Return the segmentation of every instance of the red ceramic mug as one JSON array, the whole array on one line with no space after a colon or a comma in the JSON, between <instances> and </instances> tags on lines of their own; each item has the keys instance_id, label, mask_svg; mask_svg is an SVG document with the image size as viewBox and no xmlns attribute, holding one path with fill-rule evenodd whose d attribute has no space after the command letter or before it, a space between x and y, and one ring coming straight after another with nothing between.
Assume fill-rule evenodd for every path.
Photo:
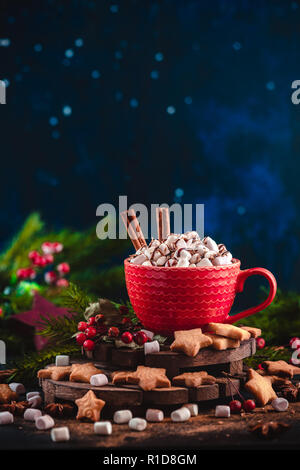
<instances>
[{"instance_id":1,"label":"red ceramic mug","mask_svg":"<svg viewBox=\"0 0 300 470\"><path fill-rule=\"evenodd\" d=\"M202 327L210 322L231 323L260 311L267 307L273 300L276 293L277 285L276 280L271 272L263 268L255 268L240 270L240 260L234 259L231 265L203 267L162 267L134 265L127 258L124 262L126 284L130 300L137 316L146 329L166 335L178 330ZM243 291L245 280L252 275L262 275L269 281L270 291L266 300L260 304L232 316L228 316L236 294Z\"/></svg>"}]
</instances>

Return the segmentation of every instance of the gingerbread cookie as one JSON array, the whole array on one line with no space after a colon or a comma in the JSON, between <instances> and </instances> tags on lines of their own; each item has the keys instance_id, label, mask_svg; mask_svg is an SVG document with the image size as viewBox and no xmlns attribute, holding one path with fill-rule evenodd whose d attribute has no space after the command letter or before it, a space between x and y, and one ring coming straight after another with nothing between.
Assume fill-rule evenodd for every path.
<instances>
[{"instance_id":1,"label":"gingerbread cookie","mask_svg":"<svg viewBox=\"0 0 300 470\"><path fill-rule=\"evenodd\" d=\"M251 336L251 334L243 329L230 324L214 323L209 323L207 328L209 332L213 332L216 334L221 336L239 340L241 341L248 340Z\"/></svg>"},{"instance_id":2,"label":"gingerbread cookie","mask_svg":"<svg viewBox=\"0 0 300 470\"><path fill-rule=\"evenodd\" d=\"M177 331L174 333L175 339L173 343L171 344L170 349L177 352L182 352L188 356L195 357L198 353L200 349L210 346L212 342L211 338L203 334L201 328L197 328L197 329Z\"/></svg>"},{"instance_id":3,"label":"gingerbread cookie","mask_svg":"<svg viewBox=\"0 0 300 470\"><path fill-rule=\"evenodd\" d=\"M145 391L153 390L155 388L167 388L171 387L170 381L165 374L166 374L166 369L162 368L155 368L142 366L138 366L136 371L127 373L123 371L114 373L112 375L112 383L115 384L137 384Z\"/></svg>"},{"instance_id":4,"label":"gingerbread cookie","mask_svg":"<svg viewBox=\"0 0 300 470\"><path fill-rule=\"evenodd\" d=\"M261 364L265 367L268 375L275 375L283 377L288 377L292 378L295 374L296 375L300 374L300 368L288 363L282 360L277 360L279 361L265 361Z\"/></svg>"},{"instance_id":5,"label":"gingerbread cookie","mask_svg":"<svg viewBox=\"0 0 300 470\"><path fill-rule=\"evenodd\" d=\"M216 378L212 376L208 375L209 374L205 371L202 371L198 372L190 372L184 373L173 378L172 381L173 385L183 386L190 387L198 387L202 385L209 384L213 384L216 382Z\"/></svg>"},{"instance_id":6,"label":"gingerbread cookie","mask_svg":"<svg viewBox=\"0 0 300 470\"><path fill-rule=\"evenodd\" d=\"M90 380L91 376L102 373L102 371L97 368L91 363L86 363L82 364L73 364L71 368L71 372L69 380L72 382L77 382L90 383Z\"/></svg>"},{"instance_id":7,"label":"gingerbread cookie","mask_svg":"<svg viewBox=\"0 0 300 470\"><path fill-rule=\"evenodd\" d=\"M11 402L12 401L17 401L18 397L17 394L10 389L9 385L5 384L0 384L0 404L6 404Z\"/></svg>"},{"instance_id":8,"label":"gingerbread cookie","mask_svg":"<svg viewBox=\"0 0 300 470\"><path fill-rule=\"evenodd\" d=\"M38 371L37 376L38 378L43 379L51 379L57 381L61 381L65 379L68 379L71 371L71 366L52 366L45 369L42 369Z\"/></svg>"},{"instance_id":9,"label":"gingerbread cookie","mask_svg":"<svg viewBox=\"0 0 300 470\"><path fill-rule=\"evenodd\" d=\"M241 330L242 329L249 332L252 338L257 338L261 336L261 329L253 327L241 326Z\"/></svg>"},{"instance_id":10,"label":"gingerbread cookie","mask_svg":"<svg viewBox=\"0 0 300 470\"><path fill-rule=\"evenodd\" d=\"M99 421L102 408L105 406L105 401L98 399L92 390L89 390L82 398L75 400L75 402L78 408L78 412L76 418L77 420L81 419L86 418L94 422Z\"/></svg>"},{"instance_id":11,"label":"gingerbread cookie","mask_svg":"<svg viewBox=\"0 0 300 470\"><path fill-rule=\"evenodd\" d=\"M226 350L230 348L238 348L240 345L240 341L237 339L228 338L218 335L217 335L206 333L206 336L210 337L212 340L212 347L216 350Z\"/></svg>"},{"instance_id":12,"label":"gingerbread cookie","mask_svg":"<svg viewBox=\"0 0 300 470\"><path fill-rule=\"evenodd\" d=\"M263 376L257 373L257 372L250 368L248 372L248 380L245 384L245 388L253 394L258 404L262 406L266 405L268 403L278 397L272 387L270 380Z\"/></svg>"},{"instance_id":13,"label":"gingerbread cookie","mask_svg":"<svg viewBox=\"0 0 300 470\"><path fill-rule=\"evenodd\" d=\"M290 381L285 377L281 377L273 375L268 375L265 370L257 369L259 370L256 370L257 373L262 376L269 380L272 385L282 385Z\"/></svg>"}]
</instances>

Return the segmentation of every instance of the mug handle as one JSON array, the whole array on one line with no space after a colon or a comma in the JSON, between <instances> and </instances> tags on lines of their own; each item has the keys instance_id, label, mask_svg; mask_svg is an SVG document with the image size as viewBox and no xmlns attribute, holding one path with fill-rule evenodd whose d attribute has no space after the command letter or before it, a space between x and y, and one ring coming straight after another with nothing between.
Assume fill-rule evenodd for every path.
<instances>
[{"instance_id":1,"label":"mug handle","mask_svg":"<svg viewBox=\"0 0 300 470\"><path fill-rule=\"evenodd\" d=\"M264 268L249 268L251 269L241 270L239 273L237 280L236 289L236 293L242 292L244 288L244 284L247 278L253 275L260 275L264 277L268 280L270 288L269 294L266 300L260 304L254 307L245 310L239 313L228 317L223 323L233 323L243 318L251 315L264 309L269 305L270 305L274 298L277 290L277 284L276 280L274 276L271 272Z\"/></svg>"}]
</instances>

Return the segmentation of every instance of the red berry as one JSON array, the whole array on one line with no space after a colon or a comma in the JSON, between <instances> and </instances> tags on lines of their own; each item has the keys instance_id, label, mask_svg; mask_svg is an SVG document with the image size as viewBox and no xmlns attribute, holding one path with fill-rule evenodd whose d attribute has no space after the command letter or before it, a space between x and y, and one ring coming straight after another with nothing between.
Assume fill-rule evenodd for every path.
<instances>
[{"instance_id":1,"label":"red berry","mask_svg":"<svg viewBox=\"0 0 300 470\"><path fill-rule=\"evenodd\" d=\"M239 413L241 411L242 407L242 405L240 401L238 400L232 400L229 404L229 406L232 414L233 413Z\"/></svg>"},{"instance_id":2,"label":"red berry","mask_svg":"<svg viewBox=\"0 0 300 470\"><path fill-rule=\"evenodd\" d=\"M258 349L263 349L265 346L265 342L264 338L260 337L256 339L256 344Z\"/></svg>"},{"instance_id":3,"label":"red berry","mask_svg":"<svg viewBox=\"0 0 300 470\"><path fill-rule=\"evenodd\" d=\"M96 328L92 327L88 327L85 331L85 335L90 339L95 337L97 333Z\"/></svg>"},{"instance_id":4,"label":"red berry","mask_svg":"<svg viewBox=\"0 0 300 470\"><path fill-rule=\"evenodd\" d=\"M83 321L82 321L78 323L78 331L84 332L87 328L87 323Z\"/></svg>"},{"instance_id":5,"label":"red berry","mask_svg":"<svg viewBox=\"0 0 300 470\"><path fill-rule=\"evenodd\" d=\"M48 271L50 272L46 272L44 278L45 278L45 282L48 284L52 284L57 280L57 276L55 272L53 271Z\"/></svg>"},{"instance_id":6,"label":"red berry","mask_svg":"<svg viewBox=\"0 0 300 470\"><path fill-rule=\"evenodd\" d=\"M130 318L126 317L123 318L121 323L124 325L130 325L131 323L131 322Z\"/></svg>"},{"instance_id":7,"label":"red berry","mask_svg":"<svg viewBox=\"0 0 300 470\"><path fill-rule=\"evenodd\" d=\"M110 327L108 331L108 335L111 337L118 337L120 332L118 328L116 327Z\"/></svg>"},{"instance_id":8,"label":"red berry","mask_svg":"<svg viewBox=\"0 0 300 470\"><path fill-rule=\"evenodd\" d=\"M61 274L66 274L70 272L70 267L68 263L64 262L62 263L61 263L56 267L57 271Z\"/></svg>"},{"instance_id":9,"label":"red berry","mask_svg":"<svg viewBox=\"0 0 300 470\"><path fill-rule=\"evenodd\" d=\"M17 274L18 280L33 279L36 277L36 273L34 269L32 268L21 268L17 270Z\"/></svg>"},{"instance_id":10,"label":"red berry","mask_svg":"<svg viewBox=\"0 0 300 470\"><path fill-rule=\"evenodd\" d=\"M127 331L122 334L121 339L125 344L127 344L131 343L133 339L133 335L129 332Z\"/></svg>"},{"instance_id":11,"label":"red berry","mask_svg":"<svg viewBox=\"0 0 300 470\"><path fill-rule=\"evenodd\" d=\"M54 259L53 255L51 254L45 254L43 258L46 264L50 264L53 263Z\"/></svg>"},{"instance_id":12,"label":"red berry","mask_svg":"<svg viewBox=\"0 0 300 470\"><path fill-rule=\"evenodd\" d=\"M63 250L63 246L61 243L57 242L44 242L41 246L41 248L44 254L49 254L58 253L62 251Z\"/></svg>"},{"instance_id":13,"label":"red berry","mask_svg":"<svg viewBox=\"0 0 300 470\"><path fill-rule=\"evenodd\" d=\"M68 287L69 285L69 281L67 279L61 278L56 281L56 285L59 287Z\"/></svg>"},{"instance_id":14,"label":"red berry","mask_svg":"<svg viewBox=\"0 0 300 470\"><path fill-rule=\"evenodd\" d=\"M28 256L29 260L33 261L36 258L40 256L41 255L37 252L39 251L34 250L30 252L29 252Z\"/></svg>"},{"instance_id":15,"label":"red berry","mask_svg":"<svg viewBox=\"0 0 300 470\"><path fill-rule=\"evenodd\" d=\"M0 307L0 317L3 316L4 313L3 308Z\"/></svg>"},{"instance_id":16,"label":"red berry","mask_svg":"<svg viewBox=\"0 0 300 470\"><path fill-rule=\"evenodd\" d=\"M144 332L140 331L139 330L136 334L135 332L134 339L135 343L141 346L148 341L148 337L147 336Z\"/></svg>"},{"instance_id":17,"label":"red berry","mask_svg":"<svg viewBox=\"0 0 300 470\"><path fill-rule=\"evenodd\" d=\"M259 364L258 367L259 370L264 370L264 366L261 364Z\"/></svg>"},{"instance_id":18,"label":"red berry","mask_svg":"<svg viewBox=\"0 0 300 470\"><path fill-rule=\"evenodd\" d=\"M93 316L89 318L87 324L89 326L91 326L95 324L95 316L94 318Z\"/></svg>"},{"instance_id":19,"label":"red berry","mask_svg":"<svg viewBox=\"0 0 300 470\"><path fill-rule=\"evenodd\" d=\"M292 347L294 341L299 340L299 338L297 337L292 337L289 342L289 345L292 349L293 345Z\"/></svg>"},{"instance_id":20,"label":"red berry","mask_svg":"<svg viewBox=\"0 0 300 470\"><path fill-rule=\"evenodd\" d=\"M243 401L243 407L246 412L250 412L254 410L256 407L255 401L250 399Z\"/></svg>"},{"instance_id":21,"label":"red berry","mask_svg":"<svg viewBox=\"0 0 300 470\"><path fill-rule=\"evenodd\" d=\"M86 340L86 336L85 334L81 332L82 333L78 333L76 336L76 340L79 345L83 345L83 344Z\"/></svg>"},{"instance_id":22,"label":"red berry","mask_svg":"<svg viewBox=\"0 0 300 470\"><path fill-rule=\"evenodd\" d=\"M121 305L120 307L119 305L119 310L122 315L127 315L129 312L129 310L127 306Z\"/></svg>"},{"instance_id":23,"label":"red berry","mask_svg":"<svg viewBox=\"0 0 300 470\"><path fill-rule=\"evenodd\" d=\"M290 342L290 347L293 349L298 349L300 345L300 339L297 337L293 338L292 339Z\"/></svg>"},{"instance_id":24,"label":"red berry","mask_svg":"<svg viewBox=\"0 0 300 470\"><path fill-rule=\"evenodd\" d=\"M95 347L95 345L94 341L90 340L91 339L87 339L83 344L83 348L87 351L92 351Z\"/></svg>"}]
</instances>

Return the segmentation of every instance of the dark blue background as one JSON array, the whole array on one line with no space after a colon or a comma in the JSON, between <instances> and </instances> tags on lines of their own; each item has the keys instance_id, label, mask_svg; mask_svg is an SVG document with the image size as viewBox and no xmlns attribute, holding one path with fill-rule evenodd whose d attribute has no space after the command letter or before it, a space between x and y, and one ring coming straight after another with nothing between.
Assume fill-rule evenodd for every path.
<instances>
[{"instance_id":1,"label":"dark blue background","mask_svg":"<svg viewBox=\"0 0 300 470\"><path fill-rule=\"evenodd\" d=\"M241 257L244 266L265 266L273 271L283 288L297 288L300 267L298 210L300 203L299 178L299 107L291 103L291 82L300 78L299 62L300 36L300 1L227 1L223 0L183 1L60 1L51 0L38 2L1 1L1 38L11 40L0 47L0 79L7 80L7 105L1 107L1 177L0 188L1 206L0 223L2 244L15 232L29 212L38 209L49 224L84 228L97 223L95 208L102 202L117 203L118 195L127 194L130 203L139 202L147 204L161 202L205 203L205 232L226 244L236 257ZM68 116L62 110L72 111Z\"/></svg>"}]
</instances>

